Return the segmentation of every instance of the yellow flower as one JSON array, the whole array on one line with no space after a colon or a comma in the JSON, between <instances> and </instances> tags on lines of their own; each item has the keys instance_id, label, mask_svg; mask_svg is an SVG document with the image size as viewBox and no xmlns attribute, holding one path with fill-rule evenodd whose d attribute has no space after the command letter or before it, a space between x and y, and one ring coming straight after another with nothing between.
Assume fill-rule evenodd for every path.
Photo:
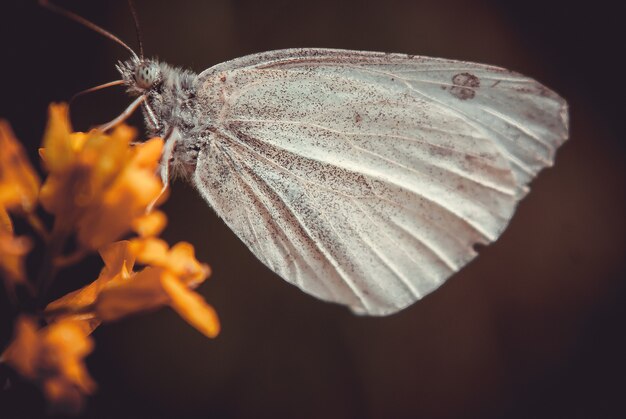
<instances>
[{"instance_id":1,"label":"yellow flower","mask_svg":"<svg viewBox=\"0 0 626 419\"><path fill-rule=\"evenodd\" d=\"M161 181L156 174L163 143L161 139L156 138L137 146L130 145L135 136L135 130L125 125L118 126L110 135L94 130L87 133L72 133L68 118L67 105L51 105L49 122L44 139L43 158L49 174L41 190L40 200L45 209L55 215L59 228L68 233L74 228L77 232L78 242L89 249L97 249L112 242L128 232L137 224L136 219L144 216L149 205L159 197L162 189Z\"/></svg>"},{"instance_id":2,"label":"yellow flower","mask_svg":"<svg viewBox=\"0 0 626 419\"><path fill-rule=\"evenodd\" d=\"M214 309L204 301L202 297L189 289L196 287L209 276L210 270L208 266L200 263L195 259L193 247L188 243L178 243L170 249L164 241L153 238L131 240L130 247L138 262L149 266L136 275L131 281L113 284L101 293L96 304L96 309L102 319L114 320L134 311L149 309L168 304L184 319L207 337L216 337L220 329L219 321Z\"/></svg>"},{"instance_id":3,"label":"yellow flower","mask_svg":"<svg viewBox=\"0 0 626 419\"><path fill-rule=\"evenodd\" d=\"M130 160L108 189L104 192L99 203L88 211L78 223L78 240L94 248L98 248L115 240L131 229L136 219L145 215L147 207L158 197L162 189L162 183L156 175L158 157L151 159L152 164L146 165L146 155L160 156L163 141L159 139L152 139L145 143L135 146Z\"/></svg>"},{"instance_id":4,"label":"yellow flower","mask_svg":"<svg viewBox=\"0 0 626 419\"><path fill-rule=\"evenodd\" d=\"M66 104L52 105L49 109L49 120L40 154L48 175L42 185L6 122L0 121L0 275L11 292L16 283L25 284L36 302L47 301L49 286L65 272L62 268L75 264L90 251L98 250L105 264L95 281L50 303L38 319L21 314L16 321L14 337L0 359L24 377L40 386L52 406L66 413L76 413L82 408L85 395L95 392L95 384L86 371L84 359L94 348L89 334L103 322L114 321L129 315L169 305L186 321L206 336L216 337L221 327L216 312L194 289L210 275L210 268L196 259L193 245L182 242L171 247L157 237L168 222L165 213L151 208L166 198L157 170L163 149L163 140L156 138L134 146L135 130L122 124L109 134L94 130L84 133L72 132ZM21 215L41 238L45 249L36 286L26 278L24 260L31 248L31 239L14 235L12 214ZM55 217L51 232L37 215L38 204ZM129 241L115 241L132 232L137 235Z\"/></svg>"},{"instance_id":5,"label":"yellow flower","mask_svg":"<svg viewBox=\"0 0 626 419\"><path fill-rule=\"evenodd\" d=\"M0 205L9 210L20 209L25 212L31 212L36 206L40 183L39 178L27 158L22 146L15 137L8 123L4 120L0 120Z\"/></svg>"},{"instance_id":6,"label":"yellow flower","mask_svg":"<svg viewBox=\"0 0 626 419\"><path fill-rule=\"evenodd\" d=\"M100 252L105 263L105 267L96 281L48 305L46 313L77 313L69 317L78 320L87 320L91 329L101 321L110 322L135 313L156 309L168 304L185 320L208 337L216 337L220 330L219 321L214 309L199 295L191 290L204 281L210 273L208 266L200 263L195 259L193 247L187 243L180 243L169 249L164 241L153 238L148 238L114 243ZM139 272L132 271L135 261L147 266Z\"/></svg>"},{"instance_id":7,"label":"yellow flower","mask_svg":"<svg viewBox=\"0 0 626 419\"><path fill-rule=\"evenodd\" d=\"M2 360L12 367L25 378L36 382L42 387L47 398L54 407L70 413L79 411L83 403L83 396L94 392L96 386L86 369L83 360L93 349L93 343L80 323L72 321L62 321L40 329L34 320L23 315L16 320L14 339L2 356Z\"/></svg>"}]
</instances>

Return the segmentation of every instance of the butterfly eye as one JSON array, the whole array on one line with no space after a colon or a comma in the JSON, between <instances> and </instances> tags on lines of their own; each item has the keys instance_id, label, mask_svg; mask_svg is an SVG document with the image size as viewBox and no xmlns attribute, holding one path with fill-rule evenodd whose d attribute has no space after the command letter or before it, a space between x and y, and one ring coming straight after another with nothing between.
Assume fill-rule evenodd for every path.
<instances>
[{"instance_id":1,"label":"butterfly eye","mask_svg":"<svg viewBox=\"0 0 626 419\"><path fill-rule=\"evenodd\" d=\"M159 77L160 73L159 69L157 65L153 63L145 63L138 66L135 71L135 79L137 86L143 89L147 89L151 87L155 84Z\"/></svg>"}]
</instances>

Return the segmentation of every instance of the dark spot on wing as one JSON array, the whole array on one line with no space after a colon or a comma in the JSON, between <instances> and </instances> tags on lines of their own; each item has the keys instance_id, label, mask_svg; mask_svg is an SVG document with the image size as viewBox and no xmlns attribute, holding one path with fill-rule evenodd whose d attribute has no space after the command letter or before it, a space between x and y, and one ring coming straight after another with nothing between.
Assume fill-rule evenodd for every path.
<instances>
[{"instance_id":1,"label":"dark spot on wing","mask_svg":"<svg viewBox=\"0 0 626 419\"><path fill-rule=\"evenodd\" d=\"M474 243L473 246L472 245L474 251L479 254L485 249L486 245L482 243Z\"/></svg>"},{"instance_id":2,"label":"dark spot on wing","mask_svg":"<svg viewBox=\"0 0 626 419\"><path fill-rule=\"evenodd\" d=\"M466 100L474 98L476 93L475 89L480 87L480 80L475 75L468 73L458 73L452 77L452 81L453 85L450 89L450 93L461 100Z\"/></svg>"},{"instance_id":3,"label":"dark spot on wing","mask_svg":"<svg viewBox=\"0 0 626 419\"><path fill-rule=\"evenodd\" d=\"M480 81L476 76L469 73L461 73L454 75L452 79L452 83L458 86L470 87L474 88L480 86Z\"/></svg>"},{"instance_id":4,"label":"dark spot on wing","mask_svg":"<svg viewBox=\"0 0 626 419\"><path fill-rule=\"evenodd\" d=\"M361 115L357 112L355 115L355 122L358 123L362 121L362 119Z\"/></svg>"}]
</instances>

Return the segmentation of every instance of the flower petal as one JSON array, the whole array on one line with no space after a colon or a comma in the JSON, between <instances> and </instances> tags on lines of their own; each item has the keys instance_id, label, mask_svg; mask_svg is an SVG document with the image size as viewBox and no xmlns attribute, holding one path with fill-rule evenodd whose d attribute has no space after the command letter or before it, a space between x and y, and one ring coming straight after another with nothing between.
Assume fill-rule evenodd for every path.
<instances>
[{"instance_id":1,"label":"flower petal","mask_svg":"<svg viewBox=\"0 0 626 419\"><path fill-rule=\"evenodd\" d=\"M152 237L150 237L143 239L134 239L130 241L130 246L131 250L139 262L143 264L163 267L167 266L167 261L169 249L167 244L164 240Z\"/></svg>"},{"instance_id":2,"label":"flower petal","mask_svg":"<svg viewBox=\"0 0 626 419\"><path fill-rule=\"evenodd\" d=\"M6 209L1 203L0 206L0 232L8 233L9 234L13 234L13 224L9 215Z\"/></svg>"},{"instance_id":3,"label":"flower petal","mask_svg":"<svg viewBox=\"0 0 626 419\"><path fill-rule=\"evenodd\" d=\"M0 276L11 286L16 282L24 283L26 279L24 260L26 256L32 247L32 241L27 237L18 237L13 234L13 226L10 218L6 210L0 204Z\"/></svg>"},{"instance_id":4,"label":"flower petal","mask_svg":"<svg viewBox=\"0 0 626 419\"><path fill-rule=\"evenodd\" d=\"M160 139L153 139L144 145L136 146L130 145L136 134L135 129L123 124L116 127L110 135L97 130L86 133L72 133L68 118L66 105L51 105L49 121L42 152L49 174L41 190L40 199L44 208L56 216L55 229L70 232L77 231L79 244L89 249L97 249L118 239L131 230L135 219L144 215L148 207L161 195L162 183L156 172L164 142Z\"/></svg>"},{"instance_id":5,"label":"flower petal","mask_svg":"<svg viewBox=\"0 0 626 419\"><path fill-rule=\"evenodd\" d=\"M94 282L67 294L52 302L45 308L46 319L51 322L67 319L77 321L84 325L89 334L98 327L101 321L90 309L107 283L112 282L116 283L127 281L131 275L129 271L133 268L135 257L130 251L129 241L119 241L100 249L100 253L105 265L99 276Z\"/></svg>"},{"instance_id":6,"label":"flower petal","mask_svg":"<svg viewBox=\"0 0 626 419\"><path fill-rule=\"evenodd\" d=\"M43 388L46 398L52 406L52 412L56 412L65 413L73 416L79 414L83 408L84 404L84 397L80 390L72 383L60 377L54 377L44 381Z\"/></svg>"},{"instance_id":7,"label":"flower petal","mask_svg":"<svg viewBox=\"0 0 626 419\"><path fill-rule=\"evenodd\" d=\"M135 154L132 160L132 164L138 168L144 169L156 172L162 154L163 144L163 139L156 137L142 143L135 145Z\"/></svg>"},{"instance_id":8,"label":"flower petal","mask_svg":"<svg viewBox=\"0 0 626 419\"><path fill-rule=\"evenodd\" d=\"M148 206L158 197L162 188L161 182L154 172L128 165L117 177L113 183L103 193L99 201L88 209L78 223L78 237L80 242L92 248L98 248L115 240L130 230L134 220L144 215Z\"/></svg>"},{"instance_id":9,"label":"flower petal","mask_svg":"<svg viewBox=\"0 0 626 419\"><path fill-rule=\"evenodd\" d=\"M89 375L82 359L93 350L93 341L88 336L81 324L73 321L62 321L40 329L32 318L21 315L16 322L14 339L1 358L24 377L41 385L49 401L54 408L61 409L66 412L76 412L82 407L83 395L92 393L95 389L95 383Z\"/></svg>"},{"instance_id":10,"label":"flower petal","mask_svg":"<svg viewBox=\"0 0 626 419\"><path fill-rule=\"evenodd\" d=\"M184 242L179 242L172 247L170 253L170 260L169 269L177 275L182 280L190 286L197 286L207 278L210 274L210 269L208 265L202 264L195 258L195 252L193 247L190 243Z\"/></svg>"},{"instance_id":11,"label":"flower petal","mask_svg":"<svg viewBox=\"0 0 626 419\"><path fill-rule=\"evenodd\" d=\"M159 235L166 225L167 223L167 216L161 211L152 211L133 220L132 228L140 237L151 237Z\"/></svg>"},{"instance_id":12,"label":"flower petal","mask_svg":"<svg viewBox=\"0 0 626 419\"><path fill-rule=\"evenodd\" d=\"M52 172L66 171L75 160L75 154L72 148L71 143L68 139L71 132L71 126L69 120L68 108L66 104L51 104L49 108L49 116L43 142L45 153L45 162L48 169Z\"/></svg>"},{"instance_id":13,"label":"flower petal","mask_svg":"<svg viewBox=\"0 0 626 419\"><path fill-rule=\"evenodd\" d=\"M0 204L9 210L14 209L20 209L26 212L32 212L36 205L39 192L40 180L34 169L30 163L22 146L15 137L9 125L6 121L0 120Z\"/></svg>"},{"instance_id":14,"label":"flower petal","mask_svg":"<svg viewBox=\"0 0 626 419\"><path fill-rule=\"evenodd\" d=\"M49 325L39 331L40 341L39 366L40 376L46 396L55 408L68 412L77 412L83 406L83 395L95 392L96 384L88 373L83 360L93 349L94 345L83 323L69 320L65 320Z\"/></svg>"},{"instance_id":15,"label":"flower petal","mask_svg":"<svg viewBox=\"0 0 626 419\"><path fill-rule=\"evenodd\" d=\"M32 318L25 316L21 316L16 320L13 340L3 354L1 359L16 370L20 374L26 378L31 379L35 378L38 366L37 365L40 343L37 334L37 325Z\"/></svg>"},{"instance_id":16,"label":"flower petal","mask_svg":"<svg viewBox=\"0 0 626 419\"><path fill-rule=\"evenodd\" d=\"M163 274L163 270L159 268L148 267L136 274L129 280L122 282L119 281L111 282L101 291L96 300L95 305L95 314L103 321L114 321L126 316L140 312L154 309L167 304L169 298L161 286L160 278Z\"/></svg>"},{"instance_id":17,"label":"flower petal","mask_svg":"<svg viewBox=\"0 0 626 419\"><path fill-rule=\"evenodd\" d=\"M154 238L146 238L144 239L135 239L131 240L131 248L136 255L138 261L142 263L161 267L166 269L180 279L189 286L197 286L207 278L210 274L210 269L208 265L202 264L196 259L193 246L186 242L179 242L168 250L167 244L162 240Z\"/></svg>"},{"instance_id":18,"label":"flower petal","mask_svg":"<svg viewBox=\"0 0 626 419\"><path fill-rule=\"evenodd\" d=\"M171 298L170 304L175 311L186 321L206 336L210 338L214 338L219 334L220 328L220 324L215 310L209 305L205 301L200 295L188 289L184 284L171 274L166 274L161 277L161 282L165 290Z\"/></svg>"},{"instance_id":19,"label":"flower petal","mask_svg":"<svg viewBox=\"0 0 626 419\"><path fill-rule=\"evenodd\" d=\"M130 242L125 240L126 241L118 241L99 249L99 252L105 264L106 275L112 277L120 273L124 267L128 270L132 271L135 261L135 255L131 252Z\"/></svg>"}]
</instances>

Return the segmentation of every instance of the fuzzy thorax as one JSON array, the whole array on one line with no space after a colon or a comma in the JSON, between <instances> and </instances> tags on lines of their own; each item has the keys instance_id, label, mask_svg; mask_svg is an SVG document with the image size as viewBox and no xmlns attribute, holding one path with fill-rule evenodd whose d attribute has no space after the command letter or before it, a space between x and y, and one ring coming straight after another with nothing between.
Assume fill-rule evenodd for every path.
<instances>
[{"instance_id":1,"label":"fuzzy thorax","mask_svg":"<svg viewBox=\"0 0 626 419\"><path fill-rule=\"evenodd\" d=\"M142 107L146 127L149 135L163 137L166 141L166 149L170 150L162 164L167 165L172 169L170 175L186 175L195 163L195 155L190 148L188 143L193 142L194 134L194 128L197 123L197 112L195 102L197 87L197 75L190 71L174 67L154 59L138 59L132 58L126 61L118 63L117 68L127 88L127 92L132 96L145 96L145 101Z\"/></svg>"},{"instance_id":2,"label":"fuzzy thorax","mask_svg":"<svg viewBox=\"0 0 626 419\"><path fill-rule=\"evenodd\" d=\"M192 106L190 100L195 97L197 75L190 71L174 67L154 59L138 59L132 58L126 61L118 63L117 68L120 73L130 95L135 96L146 96L146 106L143 107L144 115L150 135L165 135L169 127L175 126L181 128L188 121L189 111Z\"/></svg>"}]
</instances>

